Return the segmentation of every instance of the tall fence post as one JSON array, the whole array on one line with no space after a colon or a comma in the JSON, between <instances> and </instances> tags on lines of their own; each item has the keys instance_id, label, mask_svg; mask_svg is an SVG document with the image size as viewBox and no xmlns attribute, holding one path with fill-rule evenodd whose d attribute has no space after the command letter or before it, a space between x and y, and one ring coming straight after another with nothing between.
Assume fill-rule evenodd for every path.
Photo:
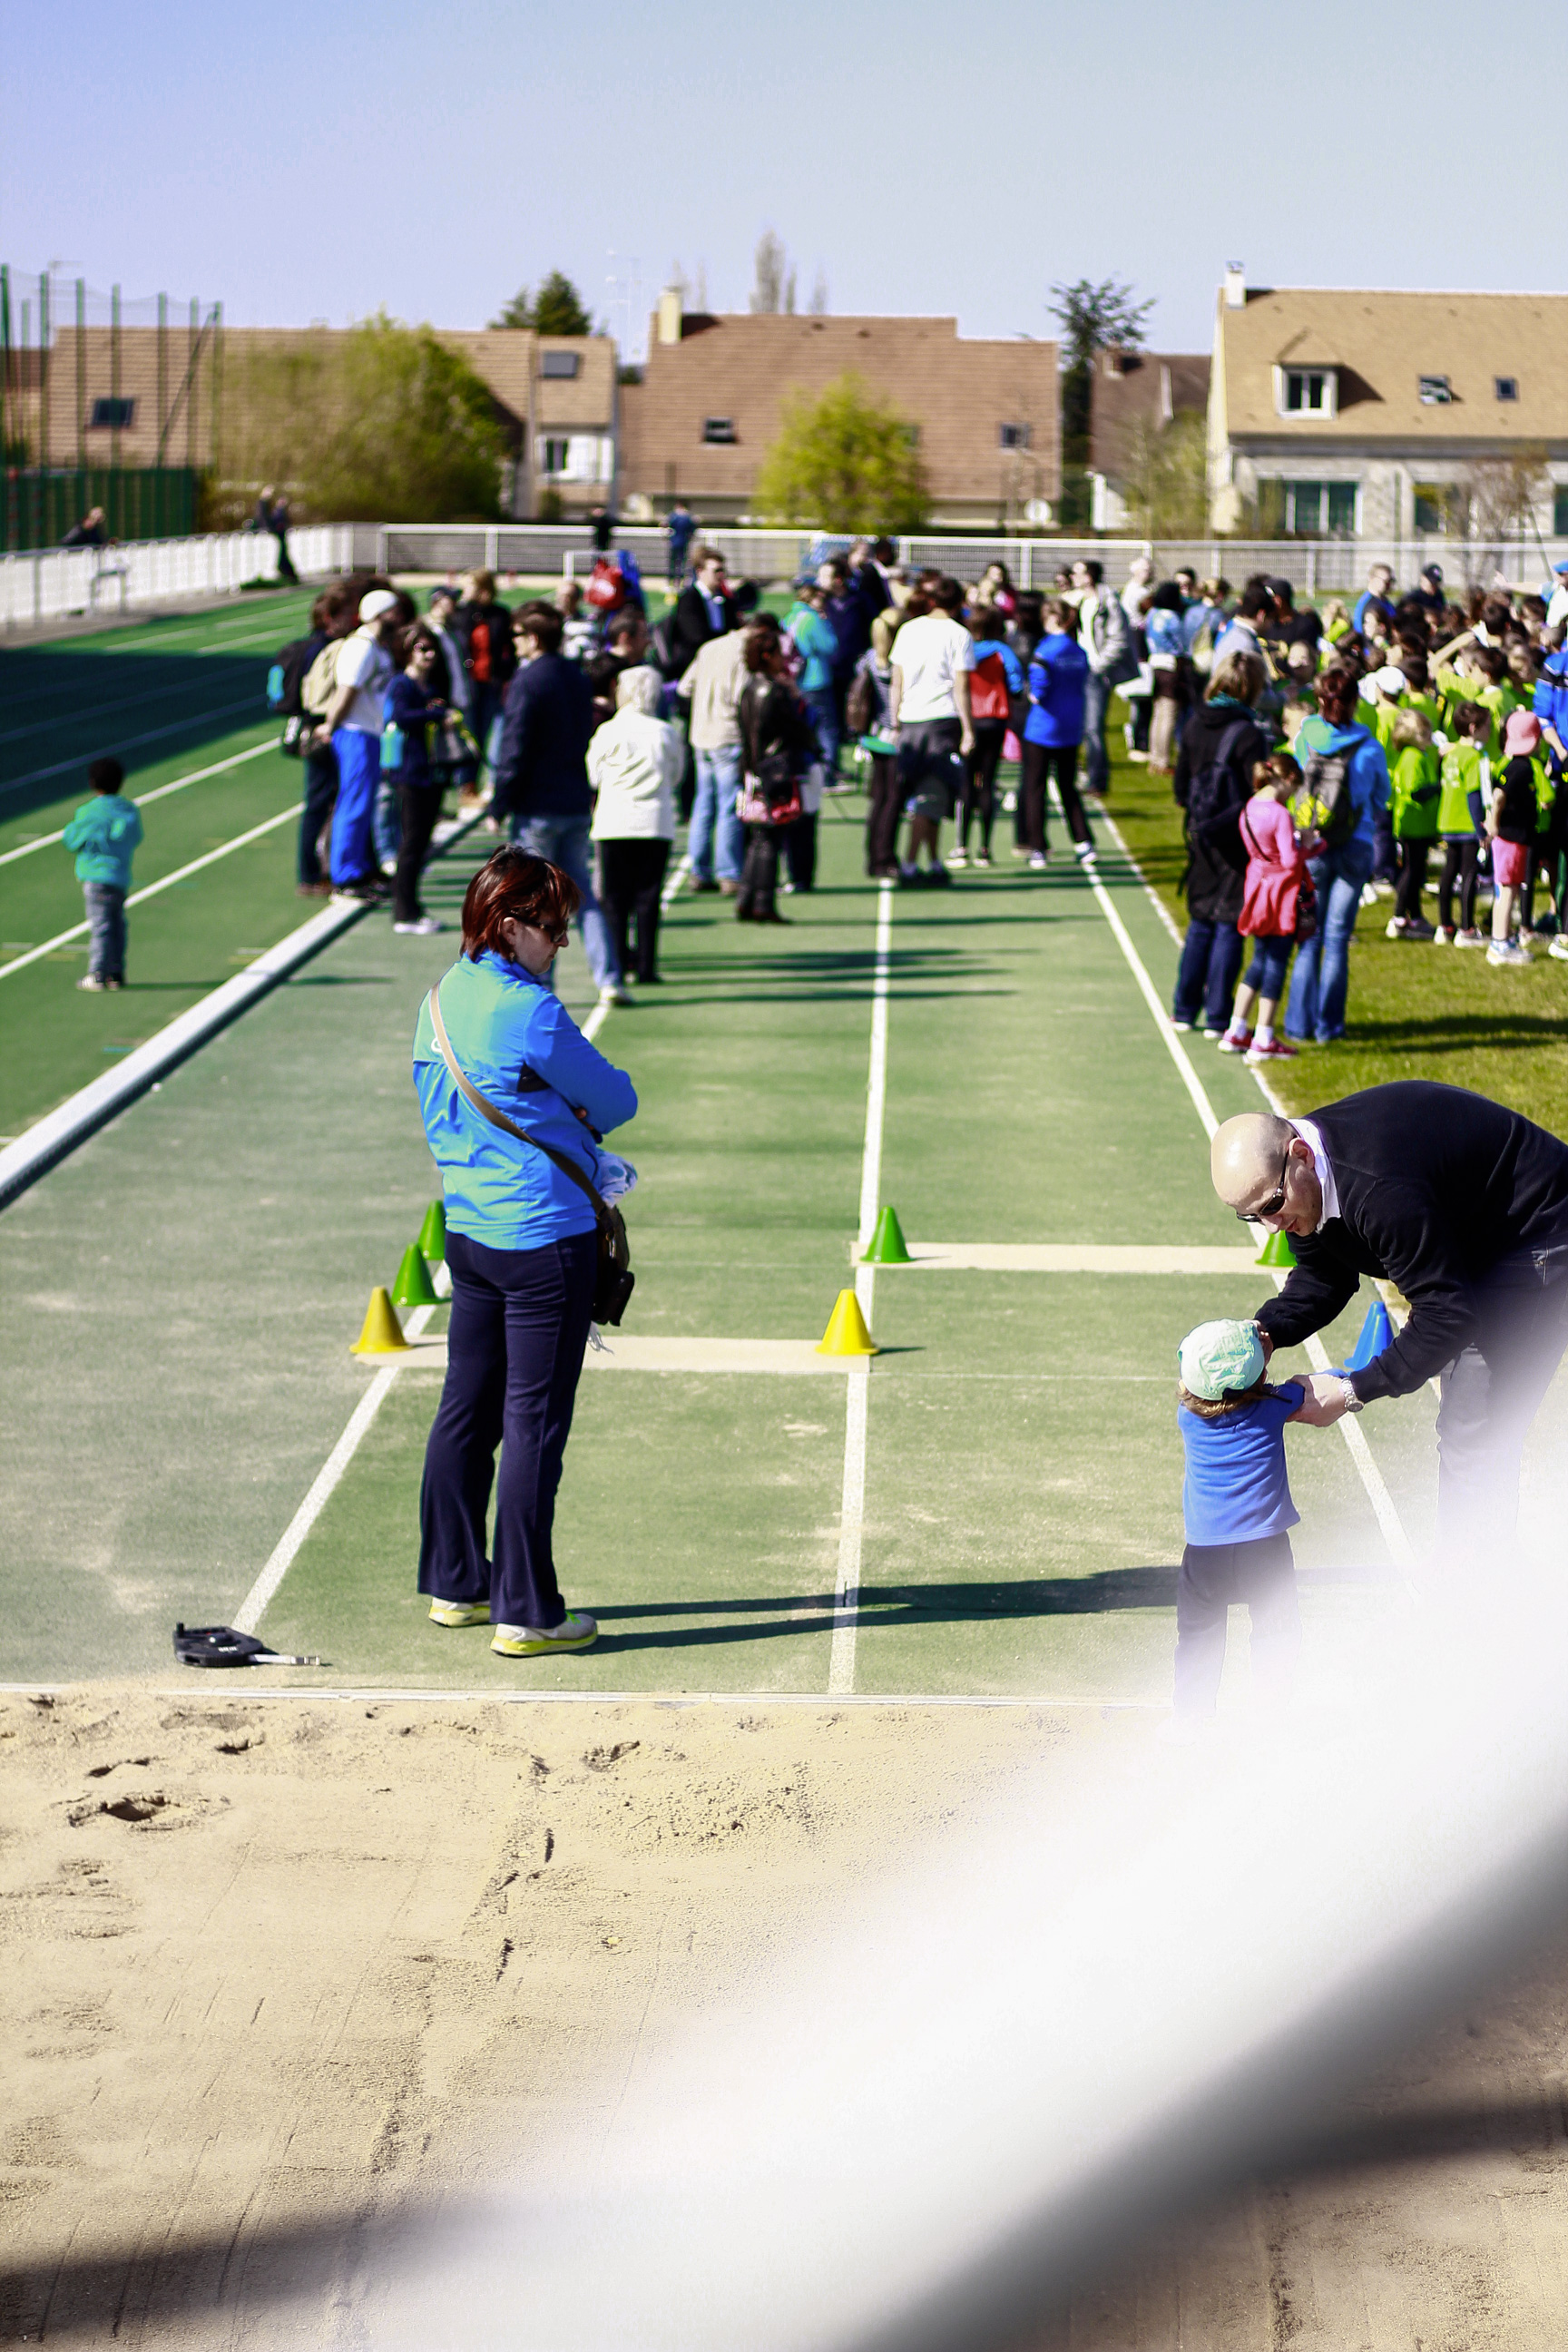
<instances>
[{"instance_id":1,"label":"tall fence post","mask_svg":"<svg viewBox=\"0 0 1568 2352\"><path fill-rule=\"evenodd\" d=\"M500 572L500 530L492 527L487 529L485 536L485 566L492 572Z\"/></svg>"}]
</instances>

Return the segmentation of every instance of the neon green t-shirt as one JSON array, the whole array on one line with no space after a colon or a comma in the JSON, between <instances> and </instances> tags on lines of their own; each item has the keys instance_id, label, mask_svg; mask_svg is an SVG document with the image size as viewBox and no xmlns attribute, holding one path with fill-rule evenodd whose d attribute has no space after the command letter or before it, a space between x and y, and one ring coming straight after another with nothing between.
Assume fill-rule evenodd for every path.
<instances>
[{"instance_id":1,"label":"neon green t-shirt","mask_svg":"<svg viewBox=\"0 0 1568 2352\"><path fill-rule=\"evenodd\" d=\"M1479 793L1483 817L1490 797L1490 769L1484 748L1471 739L1451 744L1441 760L1441 789L1437 814L1437 832L1443 837L1460 838L1475 835L1476 826L1469 803L1470 792Z\"/></svg>"},{"instance_id":2,"label":"neon green t-shirt","mask_svg":"<svg viewBox=\"0 0 1568 2352\"><path fill-rule=\"evenodd\" d=\"M1390 755L1391 809L1394 836L1402 840L1429 840L1436 837L1438 827L1438 804L1441 793L1441 761L1435 746L1409 744Z\"/></svg>"}]
</instances>

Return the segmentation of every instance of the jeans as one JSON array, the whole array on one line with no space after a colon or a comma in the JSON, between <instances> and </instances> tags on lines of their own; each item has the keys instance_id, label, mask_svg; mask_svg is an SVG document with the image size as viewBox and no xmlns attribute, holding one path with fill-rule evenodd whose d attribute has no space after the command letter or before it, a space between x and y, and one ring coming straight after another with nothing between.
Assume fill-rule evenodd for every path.
<instances>
[{"instance_id":1,"label":"jeans","mask_svg":"<svg viewBox=\"0 0 1568 2352\"><path fill-rule=\"evenodd\" d=\"M357 729L340 728L332 737L339 782L331 838L331 877L335 887L343 887L374 880L377 870L373 837L375 803L380 780L380 737Z\"/></svg>"},{"instance_id":2,"label":"jeans","mask_svg":"<svg viewBox=\"0 0 1568 2352\"><path fill-rule=\"evenodd\" d=\"M1525 1436L1568 1346L1568 1241L1521 1251L1498 1264L1476 1287L1478 1323L1474 1340L1441 1374L1441 1401L1436 1424L1439 1453L1438 1518L1440 1548L1452 1558L1493 1561L1516 1535L1521 1468Z\"/></svg>"},{"instance_id":3,"label":"jeans","mask_svg":"<svg viewBox=\"0 0 1568 2352\"><path fill-rule=\"evenodd\" d=\"M1103 676L1090 668L1085 679L1084 743L1086 748L1085 789L1102 795L1110 785L1110 761L1104 738L1111 690Z\"/></svg>"},{"instance_id":4,"label":"jeans","mask_svg":"<svg viewBox=\"0 0 1568 2352\"><path fill-rule=\"evenodd\" d=\"M127 929L125 917L126 889L118 886L89 882L83 885L85 908L89 929L89 975L122 981L125 973Z\"/></svg>"},{"instance_id":5,"label":"jeans","mask_svg":"<svg viewBox=\"0 0 1568 2352\"><path fill-rule=\"evenodd\" d=\"M1189 920L1179 963L1173 1007L1174 1020L1195 1024L1201 1017L1205 1027L1224 1032L1229 1024L1244 943L1234 924L1194 917Z\"/></svg>"},{"instance_id":6,"label":"jeans","mask_svg":"<svg viewBox=\"0 0 1568 2352\"><path fill-rule=\"evenodd\" d=\"M319 849L320 839L332 811L338 790L338 772L335 754L329 740L304 759L303 798L298 851L298 881L301 887L312 887L322 880Z\"/></svg>"},{"instance_id":7,"label":"jeans","mask_svg":"<svg viewBox=\"0 0 1568 2352\"><path fill-rule=\"evenodd\" d=\"M1245 984L1254 989L1261 999L1277 1003L1282 992L1294 940L1293 936L1263 936L1255 938L1252 960L1245 976Z\"/></svg>"},{"instance_id":8,"label":"jeans","mask_svg":"<svg viewBox=\"0 0 1568 2352\"><path fill-rule=\"evenodd\" d=\"M804 698L815 729L827 783L836 780L842 731L837 690L831 687L806 691Z\"/></svg>"},{"instance_id":9,"label":"jeans","mask_svg":"<svg viewBox=\"0 0 1568 2352\"><path fill-rule=\"evenodd\" d=\"M581 937L594 981L601 990L620 985L622 976L612 937L595 889L590 862L590 819L585 815L579 817L543 815L514 819L513 839L529 853L558 866L574 882L582 897L577 919Z\"/></svg>"},{"instance_id":10,"label":"jeans","mask_svg":"<svg viewBox=\"0 0 1568 2352\"><path fill-rule=\"evenodd\" d=\"M489 774L493 778L499 746L506 687L489 680L473 680L470 688L470 699L467 720Z\"/></svg>"},{"instance_id":11,"label":"jeans","mask_svg":"<svg viewBox=\"0 0 1568 2352\"><path fill-rule=\"evenodd\" d=\"M744 829L734 809L742 774L742 751L739 744L710 751L695 750L696 791L689 821L688 849L691 875L696 881L740 880L744 853Z\"/></svg>"},{"instance_id":12,"label":"jeans","mask_svg":"<svg viewBox=\"0 0 1568 2352\"><path fill-rule=\"evenodd\" d=\"M1348 946L1356 924L1363 891L1373 873L1373 845L1361 838L1354 838L1309 863L1317 895L1319 931L1298 950L1285 1025L1291 1039L1330 1042L1343 1034L1348 988Z\"/></svg>"},{"instance_id":13,"label":"jeans","mask_svg":"<svg viewBox=\"0 0 1568 2352\"><path fill-rule=\"evenodd\" d=\"M1226 1643L1228 1609L1232 1602L1247 1604L1251 1622L1251 1664L1255 1696L1278 1699L1289 1696L1300 1650L1300 1626L1291 1549L1287 1533L1226 1545L1184 1547L1178 1584L1174 1701L1176 1716L1187 1718L1212 1716L1215 1708Z\"/></svg>"},{"instance_id":14,"label":"jeans","mask_svg":"<svg viewBox=\"0 0 1568 2352\"><path fill-rule=\"evenodd\" d=\"M489 1601L492 1622L551 1629L565 1619L552 1558L553 1510L591 1318L597 1265L597 1234L593 1231L526 1251L494 1250L458 1233L447 1236L452 1286L447 1377L427 1445L420 1502L419 1592L451 1601ZM498 1444L501 1451L492 1562L486 1550L486 1521Z\"/></svg>"},{"instance_id":15,"label":"jeans","mask_svg":"<svg viewBox=\"0 0 1568 2352\"><path fill-rule=\"evenodd\" d=\"M604 912L623 972L629 967L631 927L635 919L637 940L637 978L647 983L658 979L657 952L661 892L671 845L667 838L604 838L598 844Z\"/></svg>"},{"instance_id":16,"label":"jeans","mask_svg":"<svg viewBox=\"0 0 1568 2352\"><path fill-rule=\"evenodd\" d=\"M398 782L395 777L383 773L376 788L373 823L373 839L377 865L383 870L397 862L401 839L401 816Z\"/></svg>"}]
</instances>

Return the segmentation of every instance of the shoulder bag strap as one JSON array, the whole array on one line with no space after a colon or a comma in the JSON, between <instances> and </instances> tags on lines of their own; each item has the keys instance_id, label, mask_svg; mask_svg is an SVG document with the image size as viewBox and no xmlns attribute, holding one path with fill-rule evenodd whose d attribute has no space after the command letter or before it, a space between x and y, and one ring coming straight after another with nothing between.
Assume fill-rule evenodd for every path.
<instances>
[{"instance_id":1,"label":"shoulder bag strap","mask_svg":"<svg viewBox=\"0 0 1568 2352\"><path fill-rule=\"evenodd\" d=\"M596 1218L602 1223L608 1215L607 1206L587 1176L565 1155L527 1132L487 1099L470 1082L455 1059L440 1013L437 985L432 987L427 999L436 1041L448 1072L464 1097L489 1123L530 1145L552 1161L586 1196L594 1205Z\"/></svg>"}]
</instances>

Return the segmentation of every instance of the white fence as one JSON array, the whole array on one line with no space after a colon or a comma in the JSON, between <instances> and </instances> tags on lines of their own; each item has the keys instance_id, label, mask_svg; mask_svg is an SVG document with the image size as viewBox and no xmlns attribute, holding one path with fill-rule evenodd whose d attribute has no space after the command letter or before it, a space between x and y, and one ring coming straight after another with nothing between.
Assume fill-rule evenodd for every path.
<instances>
[{"instance_id":1,"label":"white fence","mask_svg":"<svg viewBox=\"0 0 1568 2352\"><path fill-rule=\"evenodd\" d=\"M1453 592L1502 572L1510 581L1535 587L1568 552L1568 541L1506 546L1432 538L1398 542L1363 539L1238 541L1219 538L1152 542L1136 540L997 536L913 535L896 541L898 562L912 570L935 564L971 583L994 561L1005 562L1016 586L1049 590L1058 571L1080 557L1100 561L1111 585L1124 584L1137 555L1151 554L1161 579L1186 564L1202 577L1223 576L1237 588L1254 572L1289 579L1298 592L1312 597L1359 592L1373 563L1388 562L1401 584L1414 584L1425 563L1438 562ZM500 573L584 577L595 557L582 525L508 524L484 527L398 525L354 526L354 562L391 572L444 574L483 565ZM700 532L704 542L719 549L735 576L774 581L793 579L816 546L846 548L850 542L818 533L717 527ZM662 528L629 527L616 530L615 545L631 551L646 578L660 582L666 575L668 541Z\"/></svg>"},{"instance_id":2,"label":"white fence","mask_svg":"<svg viewBox=\"0 0 1568 2352\"><path fill-rule=\"evenodd\" d=\"M89 613L125 611L188 597L230 593L255 580L278 581L278 547L269 534L237 533L129 543L99 549L47 550L0 556L0 626L13 628ZM318 576L348 568L353 561L354 526L322 525L300 528L289 534L289 551L297 570L304 576Z\"/></svg>"}]
</instances>

